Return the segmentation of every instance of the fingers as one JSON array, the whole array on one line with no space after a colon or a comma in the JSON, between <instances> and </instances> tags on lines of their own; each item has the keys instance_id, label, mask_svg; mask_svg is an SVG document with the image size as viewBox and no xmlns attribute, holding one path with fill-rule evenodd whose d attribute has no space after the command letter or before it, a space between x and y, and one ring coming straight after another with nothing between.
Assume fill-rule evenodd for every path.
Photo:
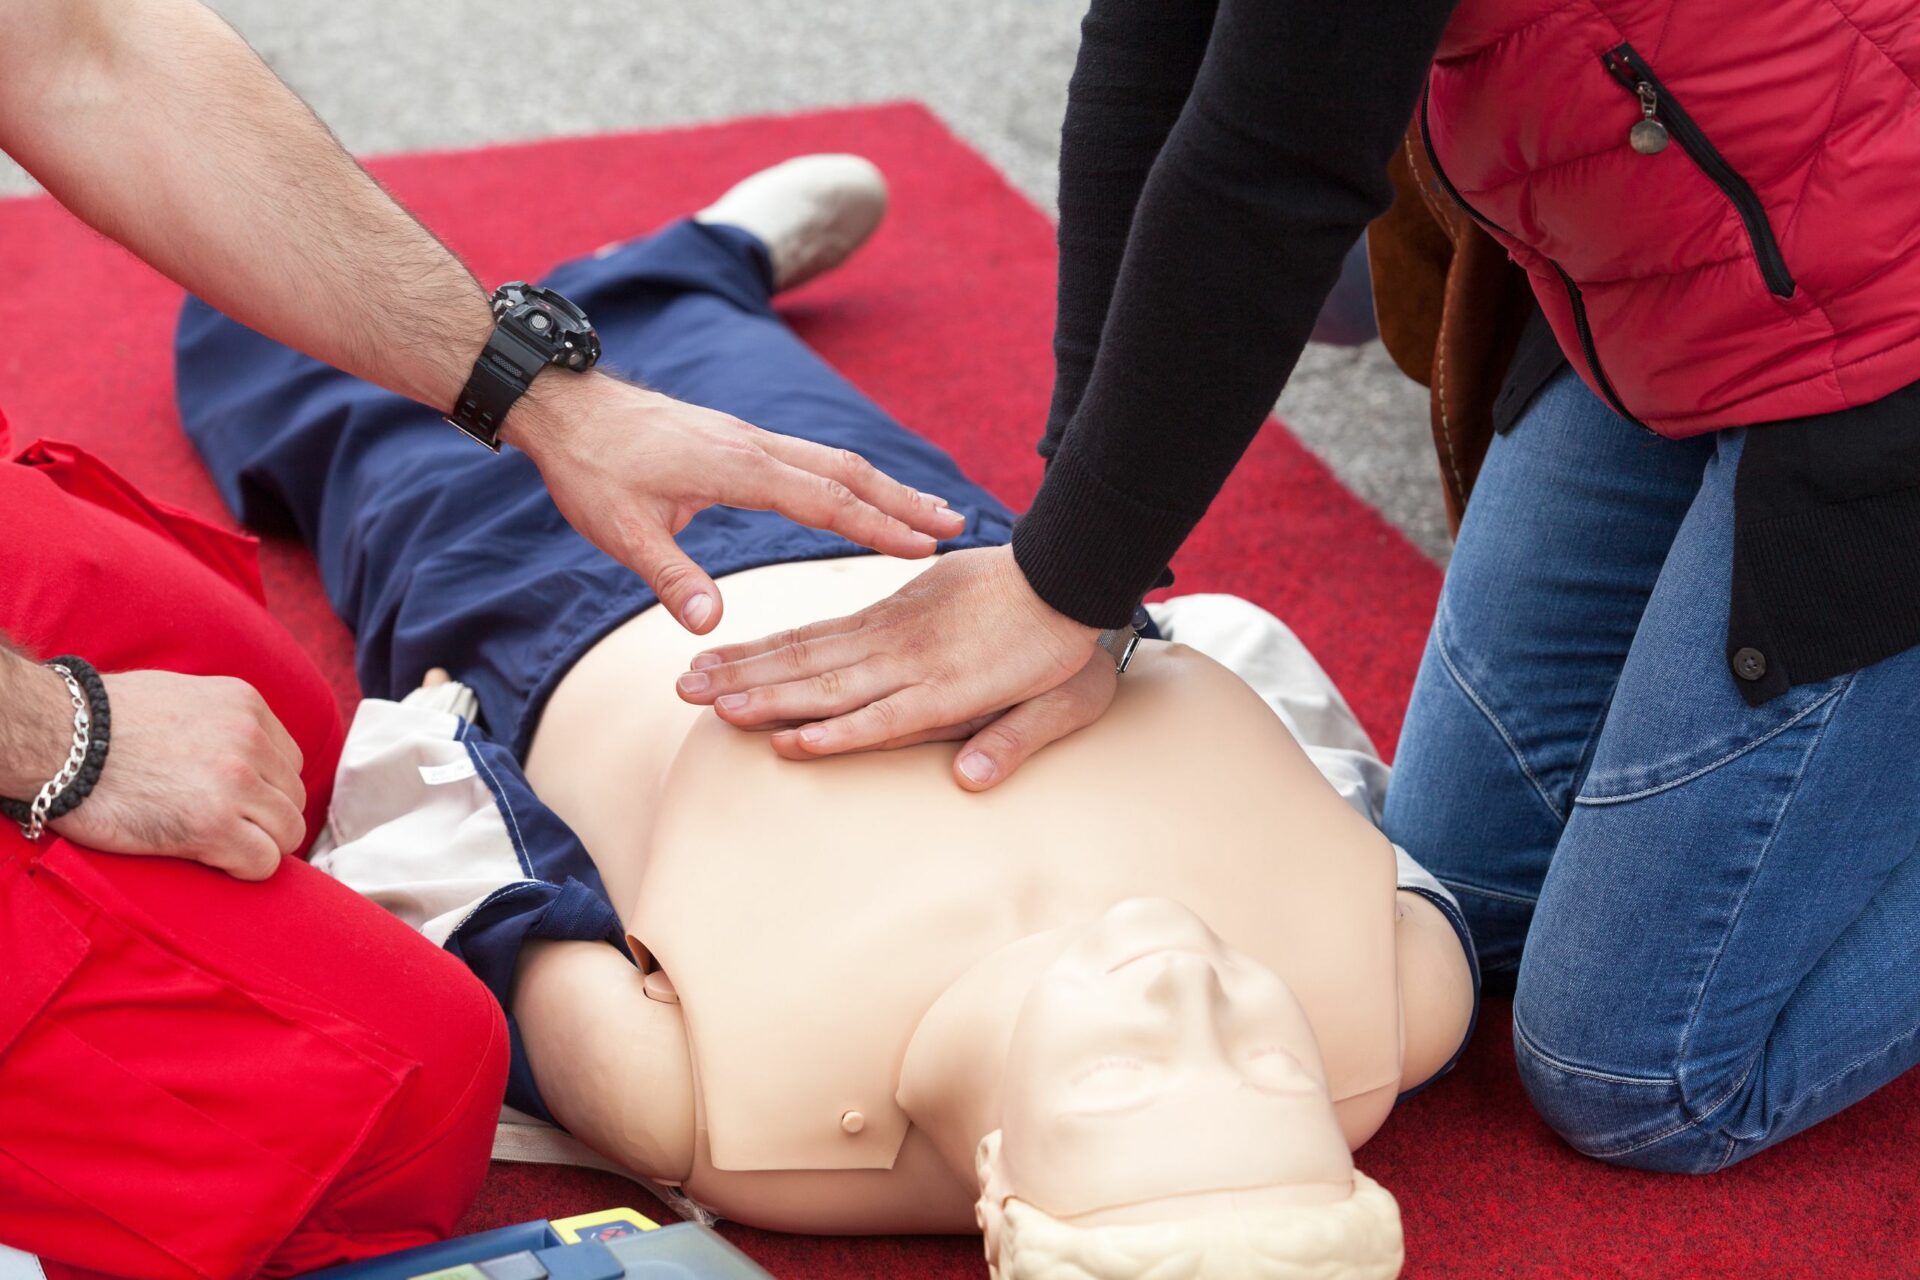
<instances>
[{"instance_id":1,"label":"fingers","mask_svg":"<svg viewBox=\"0 0 1920 1280\"><path fill-rule=\"evenodd\" d=\"M809 720L840 713L844 707L827 708L838 699L847 669L860 663L868 656L852 632L802 639L738 661L698 667L677 678L676 690L684 700L700 705L719 704L720 698L752 693L768 686L820 678L817 701L792 696L800 691L791 689L780 705L798 708L796 717ZM726 712L744 705L730 701L722 711L723 717L741 724ZM752 723L763 723L775 717L762 717ZM696 665L707 655L695 658Z\"/></svg>"},{"instance_id":2,"label":"fingers","mask_svg":"<svg viewBox=\"0 0 1920 1280\"><path fill-rule=\"evenodd\" d=\"M252 730L233 743L266 786L290 802L297 816L305 808L306 792L300 773L303 763L303 753L295 741L257 692L247 687L246 700L253 719ZM245 777L245 765L241 763L239 781L244 785L250 785L251 780Z\"/></svg>"},{"instance_id":3,"label":"fingers","mask_svg":"<svg viewBox=\"0 0 1920 1280\"><path fill-rule=\"evenodd\" d=\"M844 483L774 461L774 470L767 478L760 504L808 527L829 531L888 555L911 559L929 557L936 548L936 538L918 531L860 498Z\"/></svg>"},{"instance_id":4,"label":"fingers","mask_svg":"<svg viewBox=\"0 0 1920 1280\"><path fill-rule=\"evenodd\" d=\"M964 741L997 718L1000 713L995 712L958 724L944 726L902 736L877 745L869 750L878 751L892 750L931 742ZM786 759L801 761L815 759L811 752L804 750L795 732L783 729L770 735L770 741L776 753Z\"/></svg>"},{"instance_id":5,"label":"fingers","mask_svg":"<svg viewBox=\"0 0 1920 1280\"><path fill-rule=\"evenodd\" d=\"M764 430L757 438L763 450L787 465L839 483L865 504L916 532L938 539L954 538L965 530L965 517L947 507L944 499L909 488L878 469L859 454Z\"/></svg>"},{"instance_id":6,"label":"fingers","mask_svg":"<svg viewBox=\"0 0 1920 1280\"><path fill-rule=\"evenodd\" d=\"M209 866L245 881L261 881L271 876L278 867L282 853L276 838L248 817L235 816L218 841L210 844L201 851L199 860Z\"/></svg>"},{"instance_id":7,"label":"fingers","mask_svg":"<svg viewBox=\"0 0 1920 1280\"><path fill-rule=\"evenodd\" d=\"M914 737L953 723L952 714L944 714L938 698L924 686L914 685L842 715L790 731L791 740L805 756L818 757L877 748L894 741Z\"/></svg>"},{"instance_id":8,"label":"fingers","mask_svg":"<svg viewBox=\"0 0 1920 1280\"><path fill-rule=\"evenodd\" d=\"M756 728L783 723L805 722L842 714L896 692L902 683L897 676L890 677L884 663L864 662L848 667L835 667L805 678L776 684L762 684L742 692L728 692L713 699L716 714L728 722L742 728ZM689 673L696 678L706 673Z\"/></svg>"},{"instance_id":9,"label":"fingers","mask_svg":"<svg viewBox=\"0 0 1920 1280\"><path fill-rule=\"evenodd\" d=\"M848 634L864 625L865 614L858 614L821 621L801 627L786 630L752 641L719 646L696 655L690 663L691 670L712 672L715 668L829 637Z\"/></svg>"},{"instance_id":10,"label":"fingers","mask_svg":"<svg viewBox=\"0 0 1920 1280\"><path fill-rule=\"evenodd\" d=\"M259 787L242 807L243 816L272 839L277 853L292 854L298 851L305 839L305 822L300 808L287 792L263 778Z\"/></svg>"},{"instance_id":11,"label":"fingers","mask_svg":"<svg viewBox=\"0 0 1920 1280\"><path fill-rule=\"evenodd\" d=\"M297 778L305 762L303 753L297 743L263 700L259 699L256 715L266 733L269 747L277 758L287 766Z\"/></svg>"},{"instance_id":12,"label":"fingers","mask_svg":"<svg viewBox=\"0 0 1920 1280\"><path fill-rule=\"evenodd\" d=\"M627 561L652 588L671 614L689 631L697 635L708 633L718 622L722 612L721 596L713 580L683 552L670 534L661 530L642 538Z\"/></svg>"},{"instance_id":13,"label":"fingers","mask_svg":"<svg viewBox=\"0 0 1920 1280\"><path fill-rule=\"evenodd\" d=\"M257 724L257 732L243 739L240 745L259 754L268 754L282 762L297 777L304 764L303 752L264 699L251 684L239 679L220 680L220 687L230 690L238 700L239 706Z\"/></svg>"},{"instance_id":14,"label":"fingers","mask_svg":"<svg viewBox=\"0 0 1920 1280\"><path fill-rule=\"evenodd\" d=\"M1032 754L1096 721L1112 700L1112 681L1109 675L1103 691L1098 683L1081 677L1015 707L979 731L955 757L954 778L967 791L985 791L1008 779Z\"/></svg>"},{"instance_id":15,"label":"fingers","mask_svg":"<svg viewBox=\"0 0 1920 1280\"><path fill-rule=\"evenodd\" d=\"M260 776L265 785L275 794L285 799L297 816L303 814L307 798L306 790L299 774L287 766L283 760L276 758L264 763L260 769ZM301 821L304 835L304 817Z\"/></svg>"}]
</instances>

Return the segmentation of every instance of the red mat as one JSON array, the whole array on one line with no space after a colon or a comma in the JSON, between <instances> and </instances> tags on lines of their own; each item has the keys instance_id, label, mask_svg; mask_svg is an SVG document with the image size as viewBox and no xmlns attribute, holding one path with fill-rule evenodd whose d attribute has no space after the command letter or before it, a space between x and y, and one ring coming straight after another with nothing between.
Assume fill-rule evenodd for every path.
<instances>
[{"instance_id":1,"label":"red mat","mask_svg":"<svg viewBox=\"0 0 1920 1280\"><path fill-rule=\"evenodd\" d=\"M1054 254L1049 222L921 107L905 105L740 122L708 128L388 158L373 169L489 281L520 277L705 204L739 176L798 152L853 149L874 158L894 184L889 224L847 268L794 295L785 310L802 334L889 409L954 452L971 472L1017 506L1029 498L1040 472L1032 450L1048 403ZM1506 1002L1489 1001L1476 1043L1454 1077L1401 1109L1358 1161L1398 1196L1406 1219L1411 1277L1920 1276L1920 1229L1914 1222L1920 1081L1911 1078L1806 1136L1710 1179L1680 1179L1617 1171L1572 1155L1527 1110L1512 1064ZM0 348L0 393L18 442L49 434L91 446L157 496L216 513L218 500L178 432L171 394L170 333L179 292L43 200L0 201L0 280L8 281L10 341ZM1320 657L1380 743L1394 742L1440 575L1277 425L1268 428L1177 566L1182 590L1234 590L1286 617ZM982 1277L974 1239L812 1240L727 1227L733 1238L780 1277ZM604 1175L497 1165L466 1229L625 1204L665 1214L630 1184ZM273 606L307 642L351 703L350 643L323 603L305 550L280 544L266 553Z\"/></svg>"}]
</instances>

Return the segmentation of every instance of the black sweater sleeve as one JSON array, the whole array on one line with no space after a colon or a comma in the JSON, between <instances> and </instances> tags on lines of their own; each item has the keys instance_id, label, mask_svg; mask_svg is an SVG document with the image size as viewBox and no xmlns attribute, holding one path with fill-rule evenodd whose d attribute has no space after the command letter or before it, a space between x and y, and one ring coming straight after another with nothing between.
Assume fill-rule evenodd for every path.
<instances>
[{"instance_id":1,"label":"black sweater sleeve","mask_svg":"<svg viewBox=\"0 0 1920 1280\"><path fill-rule=\"evenodd\" d=\"M1059 165L1059 274L1054 345L1056 377L1046 432L1039 449L1050 460L1088 384L1140 193L1151 169L1186 102L1205 53L1217 5L1216 0L1179 0L1143 3L1138 0L1094 0L1081 28L1081 45L1070 84Z\"/></svg>"},{"instance_id":2,"label":"black sweater sleeve","mask_svg":"<svg viewBox=\"0 0 1920 1280\"><path fill-rule=\"evenodd\" d=\"M1384 165L1406 129L1453 0L1095 0L1071 86L1061 165L1061 296L1055 343L1059 367L1044 453L1052 458L1040 492L1013 532L1014 553L1031 585L1051 606L1089 626L1120 626L1206 510L1277 399L1352 243L1392 197ZM1186 77L1191 83L1168 129L1164 123ZM1112 105L1137 90L1131 110Z\"/></svg>"}]
</instances>

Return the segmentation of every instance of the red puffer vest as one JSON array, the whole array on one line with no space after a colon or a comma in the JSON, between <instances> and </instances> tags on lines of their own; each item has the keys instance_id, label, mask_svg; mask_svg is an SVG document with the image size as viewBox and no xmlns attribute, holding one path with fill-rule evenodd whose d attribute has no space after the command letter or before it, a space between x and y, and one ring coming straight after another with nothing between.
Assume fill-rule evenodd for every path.
<instances>
[{"instance_id":1,"label":"red puffer vest","mask_svg":"<svg viewBox=\"0 0 1920 1280\"><path fill-rule=\"evenodd\" d=\"M1907 0L1462 0L1438 53L1421 115L1431 159L1442 180L1524 267L1561 345L1591 387L1621 412L1670 437L1853 408L1920 380L1920 12Z\"/></svg>"}]
</instances>

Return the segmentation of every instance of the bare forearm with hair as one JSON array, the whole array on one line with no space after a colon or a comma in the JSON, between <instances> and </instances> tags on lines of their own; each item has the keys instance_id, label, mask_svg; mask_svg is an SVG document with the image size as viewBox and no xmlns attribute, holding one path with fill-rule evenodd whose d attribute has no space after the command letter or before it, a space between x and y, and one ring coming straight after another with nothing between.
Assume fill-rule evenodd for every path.
<instances>
[{"instance_id":1,"label":"bare forearm with hair","mask_svg":"<svg viewBox=\"0 0 1920 1280\"><path fill-rule=\"evenodd\" d=\"M59 676L18 653L0 634L0 796L27 800L61 768L71 743L73 731L72 703Z\"/></svg>"},{"instance_id":2,"label":"bare forearm with hair","mask_svg":"<svg viewBox=\"0 0 1920 1280\"><path fill-rule=\"evenodd\" d=\"M230 26L196 0L0 0L0 146L80 217L225 313L290 346L443 411L455 399L492 327L486 294L467 269L374 182Z\"/></svg>"},{"instance_id":3,"label":"bare forearm with hair","mask_svg":"<svg viewBox=\"0 0 1920 1280\"><path fill-rule=\"evenodd\" d=\"M281 342L443 412L453 406L493 328L488 295L459 261L385 194L231 28L197 0L0 0L0 145L82 218L233 318ZM938 498L898 483L852 452L769 432L721 413L592 373L541 378L515 405L500 435L533 458L560 511L582 535L645 579L682 624L701 634L720 622L718 586L674 541L694 513L716 504L777 512L891 555L925 557L965 523Z\"/></svg>"}]
</instances>

